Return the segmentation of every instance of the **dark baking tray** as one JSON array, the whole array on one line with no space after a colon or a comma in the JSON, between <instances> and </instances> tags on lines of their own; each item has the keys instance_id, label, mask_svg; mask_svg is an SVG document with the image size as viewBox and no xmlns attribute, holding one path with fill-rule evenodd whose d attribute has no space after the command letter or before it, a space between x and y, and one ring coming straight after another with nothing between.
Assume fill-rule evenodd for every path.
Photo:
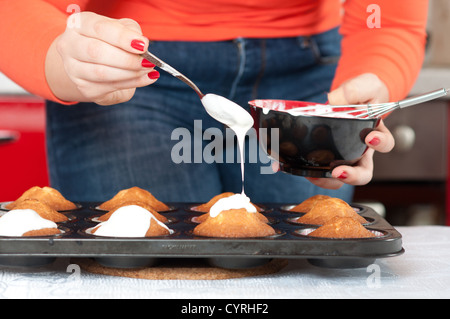
<instances>
[{"instance_id":1,"label":"dark baking tray","mask_svg":"<svg viewBox=\"0 0 450 319\"><path fill-rule=\"evenodd\" d=\"M265 238L207 238L193 235L192 231L196 225L190 219L201 214L190 209L196 204L188 203L170 203L171 211L162 213L172 221L168 226L175 231L173 235L150 238L126 238L98 237L86 234L85 230L96 225L91 219L105 213L95 209L99 203L80 203L81 208L68 213L71 217L71 221L59 224L60 228L65 232L61 235L48 237L0 237L0 265L37 266L52 262L57 257L91 257L107 267L130 268L155 265L161 258L205 258L213 265L226 268L247 268L262 265L274 258L306 258L312 264L323 267L342 268L350 268L367 267L377 259L397 256L403 253L401 234L383 218L370 208L362 205L352 205L359 213L370 221L367 228L381 235L375 238L355 239L333 239L313 238L301 234L314 226L290 223L291 218L302 214L289 212L284 209L289 205L264 204L265 214L271 222L271 226L277 231L277 235Z\"/></svg>"}]
</instances>

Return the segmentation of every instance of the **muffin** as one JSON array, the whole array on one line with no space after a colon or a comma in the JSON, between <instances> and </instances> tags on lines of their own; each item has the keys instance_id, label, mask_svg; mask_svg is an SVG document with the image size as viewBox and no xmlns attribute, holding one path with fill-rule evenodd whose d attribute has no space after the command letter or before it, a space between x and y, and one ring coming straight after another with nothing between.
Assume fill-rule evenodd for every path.
<instances>
[{"instance_id":1,"label":"muffin","mask_svg":"<svg viewBox=\"0 0 450 319\"><path fill-rule=\"evenodd\" d=\"M318 228L307 235L312 237L331 238L369 238L376 237L375 234L370 231L360 224L361 223L353 218L349 217L335 217L326 224Z\"/></svg>"},{"instance_id":2,"label":"muffin","mask_svg":"<svg viewBox=\"0 0 450 319\"><path fill-rule=\"evenodd\" d=\"M151 206L155 210L159 212L162 211L166 211L170 209L167 205L162 202L158 200L148 191L138 187L130 187L132 188L122 190L117 193L114 197L98 206L100 209L108 211L120 206L122 203L130 201L136 201L143 202Z\"/></svg>"},{"instance_id":3,"label":"muffin","mask_svg":"<svg viewBox=\"0 0 450 319\"><path fill-rule=\"evenodd\" d=\"M205 213L205 214L195 217L195 219L193 219L194 222L201 223L205 221L209 218L212 218L209 213ZM258 212L252 212L260 221L265 223L269 223L269 219L265 216L262 214Z\"/></svg>"},{"instance_id":4,"label":"muffin","mask_svg":"<svg viewBox=\"0 0 450 319\"><path fill-rule=\"evenodd\" d=\"M34 211L39 214L43 218L55 222L55 223L68 221L70 219L65 215L58 212L48 205L38 200L34 199L25 199L16 204L14 209L30 209Z\"/></svg>"},{"instance_id":5,"label":"muffin","mask_svg":"<svg viewBox=\"0 0 450 319\"><path fill-rule=\"evenodd\" d=\"M196 210L195 211L208 213L211 207L218 201L223 198L225 198L234 195L234 193L230 192L225 192L218 195L217 195L212 198L206 203L199 205L192 209Z\"/></svg>"},{"instance_id":6,"label":"muffin","mask_svg":"<svg viewBox=\"0 0 450 319\"><path fill-rule=\"evenodd\" d=\"M296 212L305 213L309 212L316 203L322 200L328 199L332 197L325 195L319 195L321 194L310 197L301 203L290 209L289 211Z\"/></svg>"},{"instance_id":7,"label":"muffin","mask_svg":"<svg viewBox=\"0 0 450 319\"><path fill-rule=\"evenodd\" d=\"M265 223L269 223L268 218L263 215L264 214L259 213L257 207L251 203L249 198L243 193L239 194L227 193L232 195L222 196L215 201L213 205L209 208L209 212L197 217L193 218L192 221L199 223L201 223L210 218L213 218L223 211L233 209L245 209L247 212L252 213L261 221Z\"/></svg>"},{"instance_id":8,"label":"muffin","mask_svg":"<svg viewBox=\"0 0 450 319\"><path fill-rule=\"evenodd\" d=\"M26 237L33 236L48 236L62 233L61 232L53 221L42 218L38 213L31 209L15 209L9 211L0 218L0 236L13 236L18 237L22 236Z\"/></svg>"},{"instance_id":9,"label":"muffin","mask_svg":"<svg viewBox=\"0 0 450 319\"><path fill-rule=\"evenodd\" d=\"M157 220L151 212L142 207L135 205L121 206L113 212L108 220L89 230L91 233L97 236L122 237L134 237L136 238L145 237L164 236L173 233L165 224Z\"/></svg>"},{"instance_id":10,"label":"muffin","mask_svg":"<svg viewBox=\"0 0 450 319\"><path fill-rule=\"evenodd\" d=\"M132 201L127 201L122 203L118 206L114 208L107 213L97 218L101 222L107 221L115 211L121 207L126 206L134 205L139 206L151 212L156 219L163 223L167 223L168 219L164 216L158 213L152 206L147 203L142 202L138 201Z\"/></svg>"},{"instance_id":11,"label":"muffin","mask_svg":"<svg viewBox=\"0 0 450 319\"><path fill-rule=\"evenodd\" d=\"M201 212L207 213L210 211L211 207L223 198L231 197L232 196L236 195L235 193L231 192L225 192L215 196L206 203L200 205L193 208L192 209L196 211ZM259 213L260 212L264 210L256 205L252 204L256 209Z\"/></svg>"},{"instance_id":12,"label":"muffin","mask_svg":"<svg viewBox=\"0 0 450 319\"><path fill-rule=\"evenodd\" d=\"M367 223L367 220L355 212L353 208L344 201L340 199L336 198L332 198L318 201L307 214L293 220L296 222L299 223L314 225L324 225L326 224L335 217L349 217L353 218L362 224Z\"/></svg>"},{"instance_id":13,"label":"muffin","mask_svg":"<svg viewBox=\"0 0 450 319\"><path fill-rule=\"evenodd\" d=\"M52 208L57 211L66 211L70 210L77 209L76 205L63 197L61 193L55 189L50 187L42 187L34 186L28 190L23 193L17 200L7 205L6 208L10 210L15 209L18 204L23 201L29 199L35 199L40 201L46 204Z\"/></svg>"},{"instance_id":14,"label":"muffin","mask_svg":"<svg viewBox=\"0 0 450 319\"><path fill-rule=\"evenodd\" d=\"M203 222L194 228L193 235L208 237L237 238L254 237L264 237L274 235L276 233L274 229L266 223L262 222L255 213L249 212L246 209L243 208L239 209L233 209L222 211L215 217L210 216Z\"/></svg>"}]
</instances>

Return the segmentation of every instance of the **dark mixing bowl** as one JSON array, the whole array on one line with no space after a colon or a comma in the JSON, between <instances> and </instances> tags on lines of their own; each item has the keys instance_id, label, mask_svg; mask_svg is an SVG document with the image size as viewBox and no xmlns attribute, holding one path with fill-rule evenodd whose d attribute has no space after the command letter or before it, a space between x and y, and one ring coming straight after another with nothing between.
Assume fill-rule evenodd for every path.
<instances>
[{"instance_id":1,"label":"dark mixing bowl","mask_svg":"<svg viewBox=\"0 0 450 319\"><path fill-rule=\"evenodd\" d=\"M277 100L255 100L250 102L250 110L255 122L254 126L256 130L260 143L266 153L280 164L280 170L291 174L309 177L331 177L331 170L340 165L353 165L360 159L367 149L364 139L378 124L380 119L369 119L341 118L320 116L291 114L290 110L316 104L308 102ZM279 129L278 136L278 144L271 140L273 129ZM265 134L261 128L267 129L267 134Z\"/></svg>"}]
</instances>

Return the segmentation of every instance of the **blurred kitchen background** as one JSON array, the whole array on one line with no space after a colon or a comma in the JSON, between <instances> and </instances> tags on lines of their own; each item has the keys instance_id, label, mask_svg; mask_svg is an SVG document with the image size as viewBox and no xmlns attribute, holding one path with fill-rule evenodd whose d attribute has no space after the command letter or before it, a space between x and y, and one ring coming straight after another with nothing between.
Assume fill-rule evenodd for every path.
<instances>
[{"instance_id":1,"label":"blurred kitchen background","mask_svg":"<svg viewBox=\"0 0 450 319\"><path fill-rule=\"evenodd\" d=\"M450 124L450 96L421 105L395 112L386 120L386 124L396 138L396 146L393 151L387 154L375 154L374 179L370 184L356 188L355 201L370 205L393 225L450 225L450 182L449 170L450 164ZM0 202L14 200L30 187L48 185L45 150L45 113L43 101L29 94L0 73ZM443 87L450 88L450 43L449 39L450 25L450 0L430 0L428 31L429 36L425 62L419 77L410 95L422 93Z\"/></svg>"},{"instance_id":2,"label":"blurred kitchen background","mask_svg":"<svg viewBox=\"0 0 450 319\"><path fill-rule=\"evenodd\" d=\"M450 103L450 96L420 105L395 112L386 119L385 123L393 134L396 140L396 145L393 151L388 154L375 154L375 162L374 179L370 184L356 189L355 201L373 203L380 213L385 214L387 219L394 225L405 225L450 224L450 178L449 174L450 160L449 152L450 148L450 115L449 111ZM430 0L429 17L427 30L428 38L425 61L419 77L410 94L411 95L427 92L440 88L450 88L450 43L449 39L450 23L450 0Z\"/></svg>"}]
</instances>

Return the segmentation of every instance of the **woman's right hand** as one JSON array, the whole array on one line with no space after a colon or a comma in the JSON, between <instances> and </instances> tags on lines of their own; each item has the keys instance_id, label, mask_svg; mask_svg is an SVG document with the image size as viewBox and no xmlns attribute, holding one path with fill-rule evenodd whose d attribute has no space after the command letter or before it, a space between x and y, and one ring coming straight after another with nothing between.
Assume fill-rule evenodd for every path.
<instances>
[{"instance_id":1,"label":"woman's right hand","mask_svg":"<svg viewBox=\"0 0 450 319\"><path fill-rule=\"evenodd\" d=\"M148 39L144 37L138 23L130 19L112 19L90 12L81 12L69 17L72 23L68 23L65 32L55 39L47 52L46 63L46 75L47 81L53 93L61 100L69 102L94 102L101 105L110 105L128 101L132 98L137 87L142 87L154 83L159 77L159 73L153 69L154 65L139 56L148 48Z\"/></svg>"}]
</instances>

